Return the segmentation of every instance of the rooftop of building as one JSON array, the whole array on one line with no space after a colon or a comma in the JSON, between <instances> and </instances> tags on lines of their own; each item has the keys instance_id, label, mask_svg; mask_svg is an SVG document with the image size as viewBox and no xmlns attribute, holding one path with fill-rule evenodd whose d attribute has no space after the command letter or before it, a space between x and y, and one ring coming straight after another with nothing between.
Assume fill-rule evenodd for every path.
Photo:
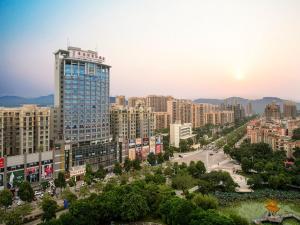
<instances>
[{"instance_id":1,"label":"rooftop of building","mask_svg":"<svg viewBox=\"0 0 300 225\"><path fill-rule=\"evenodd\" d=\"M78 60L83 61L93 62L96 63L106 66L111 67L108 65L104 64L105 58L105 57L99 55L97 51L89 50L84 50L78 47L68 46L67 50L61 49L60 49L53 53L56 54L54 55L60 54L64 56L66 58Z\"/></svg>"}]
</instances>

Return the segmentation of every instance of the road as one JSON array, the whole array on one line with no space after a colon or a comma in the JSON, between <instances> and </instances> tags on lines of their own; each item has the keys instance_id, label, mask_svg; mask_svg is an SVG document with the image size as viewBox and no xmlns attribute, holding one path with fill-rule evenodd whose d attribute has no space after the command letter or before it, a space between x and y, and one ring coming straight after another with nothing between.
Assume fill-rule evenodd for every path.
<instances>
[{"instance_id":1,"label":"road","mask_svg":"<svg viewBox=\"0 0 300 225\"><path fill-rule=\"evenodd\" d=\"M205 165L207 172L210 172L214 170L220 170L225 171L229 173L233 179L239 186L236 190L238 192L252 192L252 191L247 184L247 178L245 178L245 177L235 173L235 171L240 170L241 170L241 167L235 163L236 162L226 155L224 153L222 149L217 150L205 150L201 149L193 152L183 153L175 153L173 159L170 160L173 162L177 162L180 164L184 162L184 163L188 164L192 161L197 161L201 160ZM213 149L216 149L216 147L213 147ZM179 157L180 154L183 157Z\"/></svg>"}]
</instances>

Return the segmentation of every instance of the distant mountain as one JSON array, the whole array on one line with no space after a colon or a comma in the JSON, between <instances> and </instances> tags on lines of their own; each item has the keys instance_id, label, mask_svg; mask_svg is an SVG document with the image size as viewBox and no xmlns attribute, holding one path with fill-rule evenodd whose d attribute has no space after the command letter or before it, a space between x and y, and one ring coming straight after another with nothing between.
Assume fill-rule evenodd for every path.
<instances>
[{"instance_id":1,"label":"distant mountain","mask_svg":"<svg viewBox=\"0 0 300 225\"><path fill-rule=\"evenodd\" d=\"M280 105L282 111L284 101L286 101L286 100L275 97L264 97L261 99L254 99L254 100L237 97L229 97L231 98L221 99L211 99L201 98L194 100L194 102L201 103L218 104L218 105L226 102L228 104L232 104L237 103L242 105L245 106L250 102L252 103L252 107L254 112L257 113L262 114L264 111L266 105L271 103L274 102ZM297 104L297 108L300 109L300 103L295 103Z\"/></svg>"},{"instance_id":2,"label":"distant mountain","mask_svg":"<svg viewBox=\"0 0 300 225\"><path fill-rule=\"evenodd\" d=\"M54 95L52 94L50 95L37 97L35 98L25 98L17 96L4 96L0 97L0 106L7 107L16 107L20 106L24 104L35 104L41 106L53 106L54 104ZM113 103L115 102L115 97L110 97L110 102Z\"/></svg>"},{"instance_id":3,"label":"distant mountain","mask_svg":"<svg viewBox=\"0 0 300 225\"><path fill-rule=\"evenodd\" d=\"M36 104L42 106L52 106L54 102L54 95L50 95L46 96L42 96L34 98L27 98L16 96L4 96L0 97L0 106L9 107L16 107L25 104Z\"/></svg>"}]
</instances>

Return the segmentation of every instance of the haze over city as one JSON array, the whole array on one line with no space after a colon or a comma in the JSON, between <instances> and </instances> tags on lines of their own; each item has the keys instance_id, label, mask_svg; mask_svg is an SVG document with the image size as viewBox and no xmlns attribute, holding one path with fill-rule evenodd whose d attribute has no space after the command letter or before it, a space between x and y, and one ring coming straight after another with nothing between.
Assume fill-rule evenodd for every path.
<instances>
[{"instance_id":1,"label":"haze over city","mask_svg":"<svg viewBox=\"0 0 300 225\"><path fill-rule=\"evenodd\" d=\"M87 1L13 1L2 0L0 4L0 78L0 95L15 95L28 97L52 94L54 90L54 52L59 49L64 49L69 45L98 51L112 67L111 72L111 95L141 96L154 93L194 99L199 97L222 98L232 96L251 98L259 98L263 96L274 96L299 101L300 67L299 61L300 47L299 43L300 37L300 1L294 0L281 1L277 0L241 1L242 0L187 1Z\"/></svg>"}]
</instances>

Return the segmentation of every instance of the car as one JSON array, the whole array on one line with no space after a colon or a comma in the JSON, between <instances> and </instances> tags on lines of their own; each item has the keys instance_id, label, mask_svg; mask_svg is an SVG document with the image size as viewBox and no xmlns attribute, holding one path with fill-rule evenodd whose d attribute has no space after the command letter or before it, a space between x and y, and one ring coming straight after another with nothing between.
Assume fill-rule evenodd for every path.
<instances>
[{"instance_id":1,"label":"car","mask_svg":"<svg viewBox=\"0 0 300 225\"><path fill-rule=\"evenodd\" d=\"M19 206L23 205L25 203L23 201L19 200L18 200L16 204Z\"/></svg>"},{"instance_id":2,"label":"car","mask_svg":"<svg viewBox=\"0 0 300 225\"><path fill-rule=\"evenodd\" d=\"M183 158L183 156L181 155L178 156L181 158Z\"/></svg>"},{"instance_id":3,"label":"car","mask_svg":"<svg viewBox=\"0 0 300 225\"><path fill-rule=\"evenodd\" d=\"M211 153L209 155L211 156L215 154Z\"/></svg>"},{"instance_id":4,"label":"car","mask_svg":"<svg viewBox=\"0 0 300 225\"><path fill-rule=\"evenodd\" d=\"M34 195L37 196L37 195L41 195L44 194L40 191L35 191Z\"/></svg>"}]
</instances>

